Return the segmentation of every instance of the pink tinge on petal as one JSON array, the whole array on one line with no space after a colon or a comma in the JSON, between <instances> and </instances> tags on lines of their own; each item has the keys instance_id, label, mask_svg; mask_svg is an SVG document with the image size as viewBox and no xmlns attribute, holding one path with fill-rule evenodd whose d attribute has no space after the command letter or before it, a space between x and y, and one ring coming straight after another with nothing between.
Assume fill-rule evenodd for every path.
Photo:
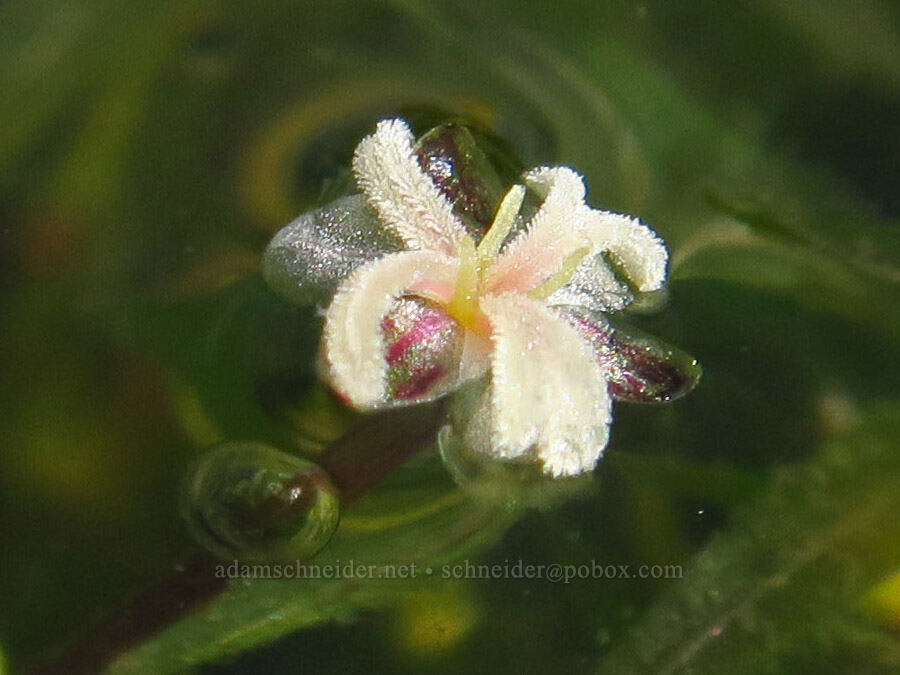
<instances>
[{"instance_id":1,"label":"pink tinge on petal","mask_svg":"<svg viewBox=\"0 0 900 675\"><path fill-rule=\"evenodd\" d=\"M408 402L434 398L448 392L456 383L462 353L464 333L459 324L436 304L418 297L405 296L397 301L382 322L387 368L387 399Z\"/></svg>"},{"instance_id":2,"label":"pink tinge on petal","mask_svg":"<svg viewBox=\"0 0 900 675\"><path fill-rule=\"evenodd\" d=\"M448 304L453 300L455 289L453 284L449 282L425 278L413 284L408 290L409 294L421 296L430 300L444 304Z\"/></svg>"},{"instance_id":3,"label":"pink tinge on petal","mask_svg":"<svg viewBox=\"0 0 900 675\"><path fill-rule=\"evenodd\" d=\"M502 255L496 267L489 272L489 288L491 293L498 294L510 292L528 293L550 279L561 270L569 256L582 246L586 245L586 240L576 234L571 234L541 248L529 247L522 247L508 256Z\"/></svg>"},{"instance_id":4,"label":"pink tinge on petal","mask_svg":"<svg viewBox=\"0 0 900 675\"><path fill-rule=\"evenodd\" d=\"M585 189L582 177L572 170L564 167L541 167L525 174L525 182L545 196L543 203L529 222L526 230L514 238L503 250L498 260L488 273L488 285L492 292L499 294L510 291L528 292L553 276L559 271L571 254L580 248L590 245L590 241L584 236L584 226L590 210L584 203Z\"/></svg>"},{"instance_id":5,"label":"pink tinge on petal","mask_svg":"<svg viewBox=\"0 0 900 675\"><path fill-rule=\"evenodd\" d=\"M590 250L590 242L578 229L578 214L573 213L571 220L571 229L551 239L541 242L537 236L531 236L519 245L514 241L509 248L504 250L496 264L487 272L490 291L497 294L511 291L528 293L553 277L561 271L571 256L581 249Z\"/></svg>"},{"instance_id":6,"label":"pink tinge on petal","mask_svg":"<svg viewBox=\"0 0 900 675\"><path fill-rule=\"evenodd\" d=\"M500 294L512 291L523 293L527 293L548 279L560 266L562 262L562 257L551 253L540 260L533 256L528 264L513 268L498 278L490 286L490 293Z\"/></svg>"}]
</instances>

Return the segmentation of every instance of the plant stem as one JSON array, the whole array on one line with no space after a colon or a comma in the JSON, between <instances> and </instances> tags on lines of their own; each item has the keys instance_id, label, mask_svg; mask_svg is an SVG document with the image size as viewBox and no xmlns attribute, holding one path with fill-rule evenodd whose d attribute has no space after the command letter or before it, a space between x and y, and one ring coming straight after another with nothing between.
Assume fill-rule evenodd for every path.
<instances>
[{"instance_id":1,"label":"plant stem","mask_svg":"<svg viewBox=\"0 0 900 675\"><path fill-rule=\"evenodd\" d=\"M215 576L214 571L220 561L209 553L199 552L155 586L140 594L100 622L73 648L59 658L31 669L32 673L77 675L100 672L117 657L151 638L194 610L212 601L229 587L228 579ZM351 503L379 484L411 457L431 445L445 417L445 405L439 402L377 413L364 417L341 438L328 447L318 459L318 463L325 469L340 492L342 506Z\"/></svg>"}]
</instances>

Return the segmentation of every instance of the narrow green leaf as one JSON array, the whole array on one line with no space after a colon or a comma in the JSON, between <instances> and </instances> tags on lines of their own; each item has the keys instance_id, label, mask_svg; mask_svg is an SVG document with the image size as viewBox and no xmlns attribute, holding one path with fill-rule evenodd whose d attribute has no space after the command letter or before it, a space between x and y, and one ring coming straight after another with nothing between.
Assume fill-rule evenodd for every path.
<instances>
[{"instance_id":1,"label":"narrow green leaf","mask_svg":"<svg viewBox=\"0 0 900 675\"><path fill-rule=\"evenodd\" d=\"M895 517L900 507L900 457L892 441L900 434L897 402L892 400L862 414L857 428L826 443L818 458L779 470L765 493L739 510L728 530L717 536L695 558L684 579L651 608L627 640L622 641L600 665L600 673L836 672L860 661L888 669L900 667L900 639L889 627L870 618L863 610L863 599L869 589L900 566L900 521Z\"/></svg>"}]
</instances>

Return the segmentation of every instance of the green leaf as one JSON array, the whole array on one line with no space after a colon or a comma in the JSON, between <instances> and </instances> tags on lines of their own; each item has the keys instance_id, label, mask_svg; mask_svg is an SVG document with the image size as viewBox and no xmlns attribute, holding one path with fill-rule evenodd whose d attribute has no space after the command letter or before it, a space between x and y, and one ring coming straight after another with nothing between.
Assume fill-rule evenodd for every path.
<instances>
[{"instance_id":1,"label":"green leaf","mask_svg":"<svg viewBox=\"0 0 900 675\"><path fill-rule=\"evenodd\" d=\"M388 606L415 591L443 584L435 570L442 564L476 552L493 541L512 523L516 513L470 500L452 484L434 453L424 454L396 473L384 486L364 497L343 515L340 528L324 551L310 562L311 568L340 570L349 564L372 569L375 575L414 574L412 578L332 578L279 580L239 579L230 582L227 590L206 606L177 621L160 634L115 661L110 668L111 673L156 673L179 672L190 666L217 660L272 641L298 628L349 618L361 609ZM230 561L223 561L226 572Z\"/></svg>"},{"instance_id":2,"label":"green leaf","mask_svg":"<svg viewBox=\"0 0 900 675\"><path fill-rule=\"evenodd\" d=\"M390 2L266 3L264 12L230 0L166 2L8 0L0 9L3 100L0 104L0 214L4 219L0 303L9 319L0 332L4 445L1 458L3 643L11 662L23 663L170 570L185 543L174 508L181 469L207 442L246 438L312 453L344 430L350 419L314 382L309 364L318 344L316 318L278 302L252 273L271 234L314 203L328 182L342 192L353 147L379 117L401 113L420 131L460 115L509 144L493 155L518 155L526 166L560 162L586 173L592 204L638 215L667 239L673 259L669 306L635 323L698 356L706 374L692 395L664 409L617 409L613 446L595 481L598 494L532 519L499 547L496 539L515 516L463 501L434 454L423 456L345 514L344 527L321 556L397 562L518 553L555 562L566 545L571 558L650 555L663 563L696 554L693 570L659 597L660 585L538 587L465 586L491 612L461 656L440 655L452 669L582 670L605 649L613 650L606 669L728 671L897 671L896 637L862 601L900 568L896 526L877 504L896 510L897 405L872 403L896 395L899 335L896 106L900 85L896 2L834 0L830 3L671 1ZM385 605L434 581L233 583L225 594L122 657L115 668L137 672L175 671L263 645L291 631ZM354 643L369 638L384 670L399 670L391 655L395 641L379 614L339 633ZM684 508L721 504L711 543L686 538ZM592 634L621 608L623 616L605 643ZM299 655L327 658L318 629ZM245 660L258 671L267 654L251 653ZM708 636L721 617L731 617L718 637ZM296 656L283 644L267 652Z\"/></svg>"},{"instance_id":3,"label":"green leaf","mask_svg":"<svg viewBox=\"0 0 900 675\"><path fill-rule=\"evenodd\" d=\"M900 641L895 633L866 614L862 602L868 590L900 567L900 521L895 517L900 507L900 459L893 442L900 433L897 401L890 401L861 412L853 429L830 440L815 459L778 470L766 492L739 509L728 530L718 534L695 558L684 579L670 589L600 665L600 673L689 672L703 673L836 672L860 662L885 670L900 667Z\"/></svg>"}]
</instances>

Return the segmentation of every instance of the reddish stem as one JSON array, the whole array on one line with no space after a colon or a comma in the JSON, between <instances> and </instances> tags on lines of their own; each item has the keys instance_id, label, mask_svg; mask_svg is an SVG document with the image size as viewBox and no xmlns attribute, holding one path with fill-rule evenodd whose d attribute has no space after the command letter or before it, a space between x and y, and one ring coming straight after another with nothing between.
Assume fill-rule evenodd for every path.
<instances>
[{"instance_id":1,"label":"reddish stem","mask_svg":"<svg viewBox=\"0 0 900 675\"><path fill-rule=\"evenodd\" d=\"M210 602L228 588L228 580L214 575L215 566L221 562L209 553L202 552L195 555L175 572L150 589L142 593L100 622L73 648L58 659L34 668L30 672L43 674L58 673L77 675L99 672L115 658L152 637L202 605ZM319 463L330 475L333 483L340 490L342 506L351 503L384 480L411 457L429 446L445 418L445 409L442 402L377 413L363 418L343 437L331 445L319 458Z\"/></svg>"}]
</instances>

